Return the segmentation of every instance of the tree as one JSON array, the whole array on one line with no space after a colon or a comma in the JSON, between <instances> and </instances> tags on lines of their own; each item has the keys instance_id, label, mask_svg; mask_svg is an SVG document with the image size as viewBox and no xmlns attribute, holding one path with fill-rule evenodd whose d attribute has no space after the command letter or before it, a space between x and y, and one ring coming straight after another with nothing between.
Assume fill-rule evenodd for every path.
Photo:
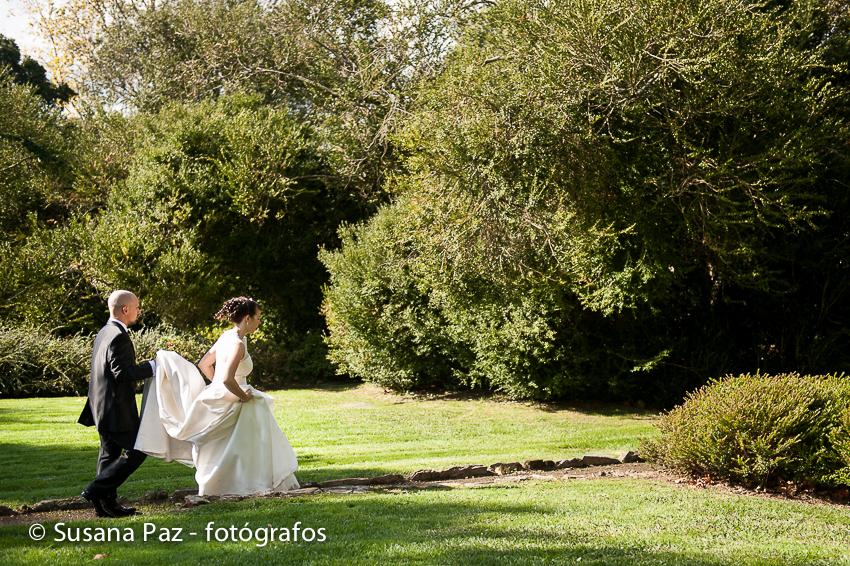
<instances>
[{"instance_id":1,"label":"tree","mask_svg":"<svg viewBox=\"0 0 850 566\"><path fill-rule=\"evenodd\" d=\"M466 17L490 1L445 0L386 2L382 0L341 0L266 2L251 0L168 0L157 2L142 0L72 0L57 8L51 0L35 1L42 29L56 47L56 74L69 79L88 102L114 104L131 109L154 111L172 101L196 102L238 92L259 92L267 103L286 108L312 124L328 149L332 174L340 178L364 202L364 214L386 199L382 183L396 162L389 134L408 106L413 86L436 71Z\"/></svg>"},{"instance_id":2,"label":"tree","mask_svg":"<svg viewBox=\"0 0 850 566\"><path fill-rule=\"evenodd\" d=\"M733 0L696 2L609 0L601 2L520 0L499 3L468 29L439 79L424 86L396 146L406 155L407 174L396 177L397 205L347 237L342 251L324 256L334 283L325 296L334 358L363 378L381 374L387 355L415 376L426 370L406 352L466 352L447 359L453 383L479 384L522 397L638 395L670 399L712 375L730 371L846 367L848 358L838 344L850 325L847 308L848 270L837 258L849 251L846 234L848 159L848 117L847 66L836 54L846 53L848 13L835 8L843 3L790 2L780 6ZM400 318L380 331L347 313L420 312L422 305L447 327L432 340L422 323ZM380 253L382 239L369 234L390 227L406 247L387 241L389 262L365 273L355 258ZM357 277L378 289L363 297L346 291ZM395 355L382 331L408 342ZM391 284L381 283L381 272L407 274ZM405 323L421 329L413 335L403 332Z\"/></svg>"},{"instance_id":3,"label":"tree","mask_svg":"<svg viewBox=\"0 0 850 566\"><path fill-rule=\"evenodd\" d=\"M336 226L356 209L348 195L323 174L325 166L309 127L299 124L288 112L263 105L258 97L232 96L195 104L171 104L156 114L134 117L137 134L126 179L113 184L103 208L88 220L89 240L81 249L81 263L90 280L99 281L103 291L121 284L138 291L158 319L184 327L207 327L224 297L245 294L254 295L264 303L267 333L282 340L321 326L319 314L320 288L325 276L315 256L319 245L334 245Z\"/></svg>"},{"instance_id":4,"label":"tree","mask_svg":"<svg viewBox=\"0 0 850 566\"><path fill-rule=\"evenodd\" d=\"M45 69L35 60L27 56L21 57L20 51L15 41L0 34L0 68L6 67L12 80L18 84L33 86L36 93L49 104L67 102L75 93L64 83L56 85L49 80Z\"/></svg>"},{"instance_id":5,"label":"tree","mask_svg":"<svg viewBox=\"0 0 850 566\"><path fill-rule=\"evenodd\" d=\"M30 214L45 219L56 213L48 209L51 203L61 200L68 181L67 176L69 152L66 136L67 128L57 110L48 106L32 86L19 84L13 80L8 70L0 68L0 229L6 238L19 238L28 232L30 223L27 219Z\"/></svg>"}]
</instances>

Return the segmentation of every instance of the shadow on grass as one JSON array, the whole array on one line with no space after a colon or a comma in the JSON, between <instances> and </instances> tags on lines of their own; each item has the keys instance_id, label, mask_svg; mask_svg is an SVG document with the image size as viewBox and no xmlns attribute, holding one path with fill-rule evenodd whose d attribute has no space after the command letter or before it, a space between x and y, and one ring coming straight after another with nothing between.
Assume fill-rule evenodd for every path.
<instances>
[{"instance_id":1,"label":"shadow on grass","mask_svg":"<svg viewBox=\"0 0 850 566\"><path fill-rule=\"evenodd\" d=\"M76 497L95 476L98 446L80 447L57 444L43 445L0 443L0 469L4 470L4 477L0 487L0 503L17 507L23 504L30 504L46 499ZM119 490L122 495L134 497L154 489L174 489L194 486L194 470L178 463L167 463L148 457L143 464Z\"/></svg>"},{"instance_id":2,"label":"shadow on grass","mask_svg":"<svg viewBox=\"0 0 850 566\"><path fill-rule=\"evenodd\" d=\"M393 397L396 405L414 401L428 402L433 401L490 401L508 404L519 404L535 408L545 412L553 413L563 411L571 411L591 416L626 416L651 419L657 418L659 409L633 405L627 402L619 403L600 401L519 401L497 394L479 391L450 391L430 390L403 392L395 391L374 383L351 379L308 384L293 382L269 388L269 390L292 391L297 390L339 392L351 391L362 386L372 387L376 394Z\"/></svg>"},{"instance_id":3,"label":"shadow on grass","mask_svg":"<svg viewBox=\"0 0 850 566\"><path fill-rule=\"evenodd\" d=\"M271 383L267 385L257 385L260 389L268 391L288 391L301 390L314 391L343 392L355 389L363 385L364 381L354 380L353 379L347 380L341 379L340 380L313 382L308 382L294 381L277 384L278 383Z\"/></svg>"},{"instance_id":4,"label":"shadow on grass","mask_svg":"<svg viewBox=\"0 0 850 566\"><path fill-rule=\"evenodd\" d=\"M0 504L18 507L47 499L57 499L77 496L94 477L98 450L97 446L85 447L73 447L61 445L41 445L0 443L0 468L5 472L0 487ZM194 477L194 469L176 462L165 462L149 456L142 465L119 490L120 494L131 499L137 499L149 491L172 490L197 487ZM306 483L354 477L372 477L396 472L398 470L373 467L355 468L303 468L316 459L312 454L299 455L300 470L295 474L301 483Z\"/></svg>"},{"instance_id":5,"label":"shadow on grass","mask_svg":"<svg viewBox=\"0 0 850 566\"><path fill-rule=\"evenodd\" d=\"M504 503L490 499L478 500L468 494L447 493L434 500L426 496L388 495L317 497L207 505L187 511L110 523L78 522L76 526L87 525L132 527L137 538L131 543L86 543L52 542L41 545L30 540L24 526L0 528L0 548L10 560L28 563L48 562L60 556L63 562L86 562L99 553L106 553L110 559L138 564L197 563L203 558L225 564L299 563L438 564L499 564L570 563L620 565L645 563L718 565L733 563L696 550L693 554L668 550L670 532L648 541L640 531L629 534L604 531L604 520L597 527L587 524L580 527L566 514L557 515L557 501L525 504ZM273 527L292 529L300 521L300 530L325 528L326 542L275 542L259 547L256 542L216 542L213 528ZM142 541L143 521L153 521L159 531L181 527L184 539L179 544ZM47 524L47 532L55 539L52 524ZM207 531L214 538L208 542Z\"/></svg>"},{"instance_id":6,"label":"shadow on grass","mask_svg":"<svg viewBox=\"0 0 850 566\"><path fill-rule=\"evenodd\" d=\"M590 416L625 416L637 418L656 419L659 411L655 409L630 405L625 403L615 403L599 401L519 401L494 394L479 392L416 392L405 394L385 390L385 394L397 396L400 400L431 401L493 401L507 404L511 403L528 406L549 413L555 413L563 411L571 411Z\"/></svg>"},{"instance_id":7,"label":"shadow on grass","mask_svg":"<svg viewBox=\"0 0 850 566\"><path fill-rule=\"evenodd\" d=\"M0 408L0 424L7 423L12 423L19 422L19 418L20 412L18 409Z\"/></svg>"}]
</instances>

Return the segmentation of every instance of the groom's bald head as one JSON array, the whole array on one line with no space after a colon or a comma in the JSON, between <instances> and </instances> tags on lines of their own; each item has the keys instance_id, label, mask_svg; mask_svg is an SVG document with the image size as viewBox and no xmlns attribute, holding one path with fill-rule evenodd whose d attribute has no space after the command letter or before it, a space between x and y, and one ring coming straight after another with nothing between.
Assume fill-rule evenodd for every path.
<instances>
[{"instance_id":1,"label":"groom's bald head","mask_svg":"<svg viewBox=\"0 0 850 566\"><path fill-rule=\"evenodd\" d=\"M108 308L111 316L123 322L129 326L137 321L140 310L138 297L132 292L125 290L115 290L110 295L107 302Z\"/></svg>"}]
</instances>

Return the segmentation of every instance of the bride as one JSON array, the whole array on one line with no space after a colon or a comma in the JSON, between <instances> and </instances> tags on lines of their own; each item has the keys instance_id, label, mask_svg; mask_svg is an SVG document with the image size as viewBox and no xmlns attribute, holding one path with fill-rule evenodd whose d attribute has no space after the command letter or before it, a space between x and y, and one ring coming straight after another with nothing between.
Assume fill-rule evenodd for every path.
<instances>
[{"instance_id":1,"label":"bride","mask_svg":"<svg viewBox=\"0 0 850 566\"><path fill-rule=\"evenodd\" d=\"M247 336L259 328L262 312L257 302L247 297L237 297L226 301L215 317L232 323L233 327L222 334L196 367L176 353L161 350L156 353L156 375L146 383L142 402L141 421L135 449L168 461L175 460L195 468L200 495L250 494L299 488L294 473L297 469L297 457L274 417L272 397L251 387L245 380L254 366L247 348ZM199 369L212 382L205 387Z\"/></svg>"}]
</instances>

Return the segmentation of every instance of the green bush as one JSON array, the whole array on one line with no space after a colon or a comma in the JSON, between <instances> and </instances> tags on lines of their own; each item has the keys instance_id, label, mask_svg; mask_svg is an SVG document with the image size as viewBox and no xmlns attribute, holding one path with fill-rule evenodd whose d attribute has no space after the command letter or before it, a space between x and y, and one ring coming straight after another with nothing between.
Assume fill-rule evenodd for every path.
<instances>
[{"instance_id":1,"label":"green bush","mask_svg":"<svg viewBox=\"0 0 850 566\"><path fill-rule=\"evenodd\" d=\"M154 358L158 350L168 350L176 352L188 360L197 363L213 343L200 336L183 332L169 325L161 325L154 328L146 328L140 331L132 333L134 345L136 350L137 360L146 360Z\"/></svg>"},{"instance_id":2,"label":"green bush","mask_svg":"<svg viewBox=\"0 0 850 566\"><path fill-rule=\"evenodd\" d=\"M660 437L646 442L643 451L649 458L672 468L694 474L710 476L750 486L765 486L780 481L806 482L826 486L847 483L850 476L850 380L846 375L806 376L786 374L772 376L748 374L714 381L687 396L684 403L668 412L659 423Z\"/></svg>"},{"instance_id":3,"label":"green bush","mask_svg":"<svg viewBox=\"0 0 850 566\"><path fill-rule=\"evenodd\" d=\"M531 399L633 397L667 405L712 376L753 370L822 372L849 364L846 343L850 319L846 219L850 204L846 183L850 162L840 151L850 138L850 84L844 52L850 16L835 3L650 0L551 1L504 0L483 12L461 37L437 80L425 82L396 136L405 167L388 183L396 201L343 237L342 250L321 257L332 277L324 297L331 355L342 371L400 388L481 387Z\"/></svg>"},{"instance_id":4,"label":"green bush","mask_svg":"<svg viewBox=\"0 0 850 566\"><path fill-rule=\"evenodd\" d=\"M324 312L330 333L327 339L330 358L342 373L398 390L448 389L489 390L514 398L533 399L604 396L613 390L622 395L626 389L610 377L631 368L653 365L653 356L620 348L614 356L605 344L612 331L599 327L599 317L581 313L576 300L567 290L549 281L520 279L508 286L486 267L455 261L443 263L432 256L432 235L422 232L421 225L430 214L413 199L402 197L395 204L383 208L366 224L341 230L342 249L319 254L331 275L331 283L325 290Z\"/></svg>"},{"instance_id":5,"label":"green bush","mask_svg":"<svg viewBox=\"0 0 850 566\"><path fill-rule=\"evenodd\" d=\"M308 129L286 111L263 106L256 97L234 95L212 102L167 106L157 115L140 115L134 127L141 129L125 181L113 184L103 209L87 224L92 237L79 251L82 269L104 294L116 286L137 291L147 309L161 321L189 329L208 324L221 302L230 296L245 294L256 297L263 303L268 330L278 337L319 327L320 287L326 276L315 257L318 245L335 239L334 230L348 210L344 197L323 173L322 160Z\"/></svg>"},{"instance_id":6,"label":"green bush","mask_svg":"<svg viewBox=\"0 0 850 566\"><path fill-rule=\"evenodd\" d=\"M91 337L78 335L67 338L56 338L35 327L0 328L0 396L11 397L61 395L78 395L86 393L91 360Z\"/></svg>"},{"instance_id":7,"label":"green bush","mask_svg":"<svg viewBox=\"0 0 850 566\"><path fill-rule=\"evenodd\" d=\"M262 389L277 389L295 384L307 384L311 385L336 380L334 369L327 357L327 349L320 332L309 332L294 335L291 340L283 343L266 339L258 339L249 341L249 349L254 365L253 371L248 380L251 384Z\"/></svg>"},{"instance_id":8,"label":"green bush","mask_svg":"<svg viewBox=\"0 0 850 566\"><path fill-rule=\"evenodd\" d=\"M327 339L330 360L337 366L340 373L369 380L389 388L405 391L435 387L452 388L458 385L454 377L462 364L458 359L464 355L463 346L454 345L447 332L448 325L437 306L428 301L428 282L413 272L414 243L406 228L407 214L402 203L381 210L368 224L339 230L344 246L338 251L323 251L320 256L331 275L331 284L325 288L323 310L330 333Z\"/></svg>"},{"instance_id":9,"label":"green bush","mask_svg":"<svg viewBox=\"0 0 850 566\"><path fill-rule=\"evenodd\" d=\"M80 335L61 338L54 337L38 326L0 327L0 397L14 397L82 395L87 394L94 335ZM210 346L204 339L178 331L170 326L163 326L132 333L138 360L152 359L158 349L166 349L175 351L192 361L197 361Z\"/></svg>"}]
</instances>

